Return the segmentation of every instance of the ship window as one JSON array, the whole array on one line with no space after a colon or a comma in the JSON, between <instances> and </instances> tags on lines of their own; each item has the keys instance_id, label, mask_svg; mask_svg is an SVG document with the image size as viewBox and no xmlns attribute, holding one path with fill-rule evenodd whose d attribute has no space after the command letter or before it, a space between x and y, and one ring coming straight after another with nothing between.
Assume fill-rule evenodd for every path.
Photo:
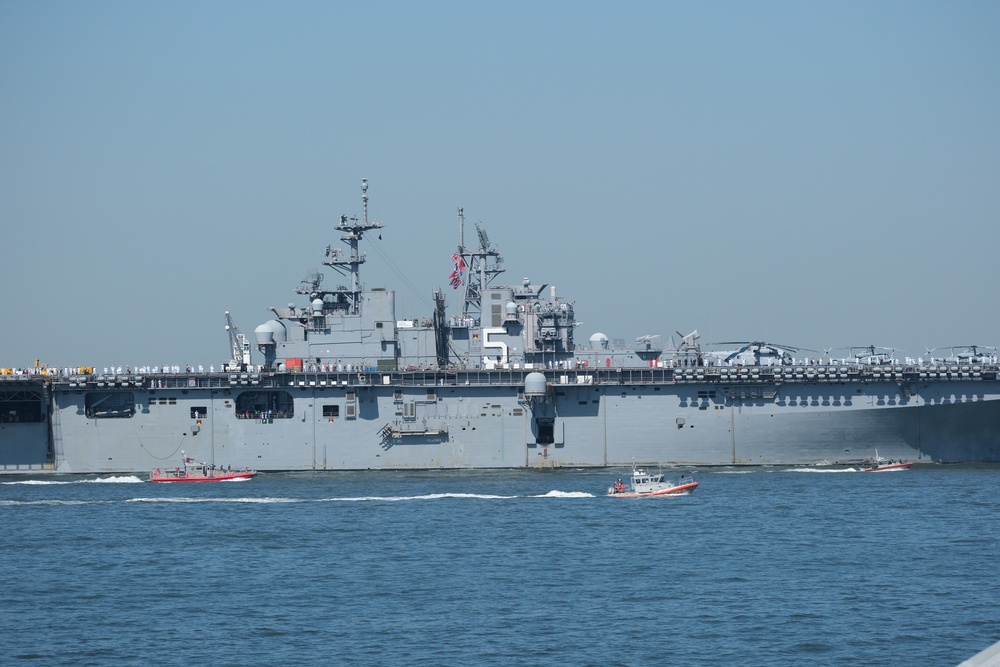
<instances>
[{"instance_id":1,"label":"ship window","mask_svg":"<svg viewBox=\"0 0 1000 667\"><path fill-rule=\"evenodd\" d=\"M85 413L88 418L131 418L135 411L135 404L132 392L111 392L107 393L93 392L85 395Z\"/></svg>"},{"instance_id":2,"label":"ship window","mask_svg":"<svg viewBox=\"0 0 1000 667\"><path fill-rule=\"evenodd\" d=\"M339 405L322 405L322 413L323 417L339 417Z\"/></svg>"},{"instance_id":3,"label":"ship window","mask_svg":"<svg viewBox=\"0 0 1000 667\"><path fill-rule=\"evenodd\" d=\"M283 391L247 391L238 395L235 402L235 411L237 419L291 419L294 415L294 403L290 393Z\"/></svg>"},{"instance_id":4,"label":"ship window","mask_svg":"<svg viewBox=\"0 0 1000 667\"><path fill-rule=\"evenodd\" d=\"M431 401L436 400L435 393L436 392L432 389L428 389L427 392L426 396L426 400L427 400Z\"/></svg>"},{"instance_id":5,"label":"ship window","mask_svg":"<svg viewBox=\"0 0 1000 667\"><path fill-rule=\"evenodd\" d=\"M42 409L43 401L41 393L36 391L29 391L16 390L0 392L0 423L11 423L24 422L39 423L44 421Z\"/></svg>"},{"instance_id":6,"label":"ship window","mask_svg":"<svg viewBox=\"0 0 1000 667\"><path fill-rule=\"evenodd\" d=\"M207 417L207 407L192 407L190 413L191 411L191 419L201 419Z\"/></svg>"}]
</instances>

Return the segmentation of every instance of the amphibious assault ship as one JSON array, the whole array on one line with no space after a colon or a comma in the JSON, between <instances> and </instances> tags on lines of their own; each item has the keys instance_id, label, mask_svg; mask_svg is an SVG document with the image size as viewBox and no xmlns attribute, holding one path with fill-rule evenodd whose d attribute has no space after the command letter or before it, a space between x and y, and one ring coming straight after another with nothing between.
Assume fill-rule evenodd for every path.
<instances>
[{"instance_id":1,"label":"amphibious assault ship","mask_svg":"<svg viewBox=\"0 0 1000 667\"><path fill-rule=\"evenodd\" d=\"M796 359L794 349L761 342L746 343L725 354L704 352L695 331L666 346L659 335L644 336L627 346L598 333L578 342L574 304L543 283L499 284L505 263L481 224L476 224L477 247L466 248L462 231L449 282L465 291L462 312L448 315L441 290L433 291L433 311L419 319L396 319L395 292L361 283L363 237L383 227L368 217L367 181L362 181L362 217L342 216L336 226L345 248L326 247L324 264L345 279L328 287L320 271L311 271L296 291L302 302L278 309L248 337L226 316L232 360L218 370L157 367L103 369L30 369L0 374L0 473L75 473L142 472L175 465L182 453L208 463L263 471L661 465L855 464L875 454L924 462L1000 462L1000 384L995 354L906 364L874 351L848 360Z\"/></svg>"}]
</instances>

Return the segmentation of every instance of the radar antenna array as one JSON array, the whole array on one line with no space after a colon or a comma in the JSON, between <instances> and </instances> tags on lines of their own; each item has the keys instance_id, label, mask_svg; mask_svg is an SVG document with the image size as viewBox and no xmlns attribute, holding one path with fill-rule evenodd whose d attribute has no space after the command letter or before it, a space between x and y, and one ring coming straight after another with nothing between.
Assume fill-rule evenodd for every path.
<instances>
[{"instance_id":1,"label":"radar antenna array","mask_svg":"<svg viewBox=\"0 0 1000 667\"><path fill-rule=\"evenodd\" d=\"M295 292L299 294L314 295L318 293L324 277L324 274L315 269L308 272L305 278L301 281L300 285Z\"/></svg>"},{"instance_id":2,"label":"radar antenna array","mask_svg":"<svg viewBox=\"0 0 1000 667\"><path fill-rule=\"evenodd\" d=\"M483 225L479 222L476 222L476 227L479 239L481 252L489 252L490 248L490 241L487 233Z\"/></svg>"}]
</instances>

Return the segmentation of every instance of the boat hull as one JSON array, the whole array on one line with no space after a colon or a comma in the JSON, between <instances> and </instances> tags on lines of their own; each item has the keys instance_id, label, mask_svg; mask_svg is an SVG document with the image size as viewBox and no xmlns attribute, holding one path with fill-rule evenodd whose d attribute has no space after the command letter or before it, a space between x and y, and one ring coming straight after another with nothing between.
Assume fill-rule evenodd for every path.
<instances>
[{"instance_id":1,"label":"boat hull","mask_svg":"<svg viewBox=\"0 0 1000 667\"><path fill-rule=\"evenodd\" d=\"M215 475L192 474L187 476L181 475L173 476L175 475L151 476L148 481L156 483L209 483L229 481L247 480L252 479L255 473L251 472L241 472L239 473L226 473Z\"/></svg>"},{"instance_id":2,"label":"boat hull","mask_svg":"<svg viewBox=\"0 0 1000 667\"><path fill-rule=\"evenodd\" d=\"M908 470L912 467L913 463L911 462L904 462L906 463L890 464L876 466L864 469L864 472L884 472Z\"/></svg>"},{"instance_id":3,"label":"boat hull","mask_svg":"<svg viewBox=\"0 0 1000 667\"><path fill-rule=\"evenodd\" d=\"M659 490L646 492L636 492L628 491L620 493L608 493L609 496L621 498L653 497L664 496L673 496L690 495L698 485L697 481L690 483Z\"/></svg>"}]
</instances>

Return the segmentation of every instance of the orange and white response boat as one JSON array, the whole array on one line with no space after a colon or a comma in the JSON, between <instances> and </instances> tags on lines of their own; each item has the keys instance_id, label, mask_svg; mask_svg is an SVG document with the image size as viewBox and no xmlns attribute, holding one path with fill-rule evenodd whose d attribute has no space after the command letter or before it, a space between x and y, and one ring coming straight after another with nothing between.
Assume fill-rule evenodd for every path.
<instances>
[{"instance_id":1,"label":"orange and white response boat","mask_svg":"<svg viewBox=\"0 0 1000 667\"><path fill-rule=\"evenodd\" d=\"M683 495L690 494L699 485L689 476L681 476L679 481L665 480L662 473L652 474L640 468L633 467L632 474L628 485L617 479L608 490L607 495L616 497L627 498L652 496Z\"/></svg>"},{"instance_id":2,"label":"orange and white response boat","mask_svg":"<svg viewBox=\"0 0 1000 667\"><path fill-rule=\"evenodd\" d=\"M862 470L865 472L878 472L904 470L908 469L913 465L913 461L893 461L879 456L876 449L876 457L865 462L866 467Z\"/></svg>"},{"instance_id":3,"label":"orange and white response boat","mask_svg":"<svg viewBox=\"0 0 1000 667\"><path fill-rule=\"evenodd\" d=\"M255 475L256 471L246 469L233 471L231 467L224 468L197 461L192 457L188 456L182 451L182 465L172 470L162 470L158 468L152 471L148 481L153 482L173 482L182 483L236 481L249 480Z\"/></svg>"}]
</instances>

